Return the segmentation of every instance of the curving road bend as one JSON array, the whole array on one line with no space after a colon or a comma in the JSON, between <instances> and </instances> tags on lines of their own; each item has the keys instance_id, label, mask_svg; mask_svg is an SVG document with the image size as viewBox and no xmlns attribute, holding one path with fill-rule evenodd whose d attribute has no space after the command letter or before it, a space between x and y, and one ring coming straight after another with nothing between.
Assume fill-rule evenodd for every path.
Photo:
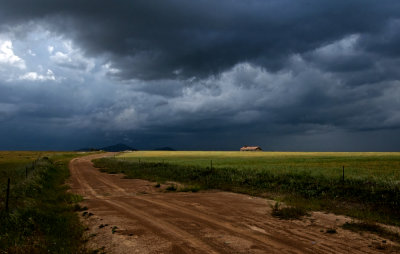
<instances>
[{"instance_id":1,"label":"curving road bend","mask_svg":"<svg viewBox=\"0 0 400 254\"><path fill-rule=\"evenodd\" d=\"M87 206L88 210L82 218L88 226L89 248L104 250L108 253L361 253L390 253L393 249L393 242L387 241L382 251L382 238L366 234L362 235L344 230L338 227L350 218L316 212L300 221L287 221L274 218L270 215L272 201L240 194L218 191L210 191L195 193L178 192L174 193L164 192L165 186L158 188L154 187L155 183L138 179L124 179L122 175L114 175L103 173L93 167L92 159L113 155L109 153L86 156L74 159L70 163L71 178L69 183L73 192L84 196L83 206ZM336 234L327 234L326 230L333 227L338 229Z\"/></svg>"}]
</instances>

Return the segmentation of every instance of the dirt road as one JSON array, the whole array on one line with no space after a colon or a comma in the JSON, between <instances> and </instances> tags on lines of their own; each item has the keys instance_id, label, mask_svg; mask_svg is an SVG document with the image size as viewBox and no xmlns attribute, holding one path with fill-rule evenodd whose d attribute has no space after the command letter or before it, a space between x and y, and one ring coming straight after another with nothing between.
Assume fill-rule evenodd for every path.
<instances>
[{"instance_id":1,"label":"dirt road","mask_svg":"<svg viewBox=\"0 0 400 254\"><path fill-rule=\"evenodd\" d=\"M355 233L341 229L339 226L350 219L345 217L316 212L300 221L289 221L276 219L270 215L272 201L229 192L213 191L194 193L164 192L165 186L156 189L155 183L137 179L123 179L123 175L112 175L100 172L92 165L91 160L106 155L102 154L73 159L70 164L71 178L70 183L73 192L83 195L85 199L82 205L90 208L85 212L80 212L88 226L89 247L104 250L108 253L361 253L370 253L393 252L393 243L372 235ZM337 228L337 233L333 234L325 233L328 228Z\"/></svg>"}]
</instances>

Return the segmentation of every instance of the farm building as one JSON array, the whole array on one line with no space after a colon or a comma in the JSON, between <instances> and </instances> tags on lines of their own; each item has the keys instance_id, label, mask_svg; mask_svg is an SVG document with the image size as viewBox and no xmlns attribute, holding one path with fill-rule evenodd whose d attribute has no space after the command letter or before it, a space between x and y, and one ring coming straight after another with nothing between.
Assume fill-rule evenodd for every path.
<instances>
[{"instance_id":1,"label":"farm building","mask_svg":"<svg viewBox=\"0 0 400 254\"><path fill-rule=\"evenodd\" d=\"M240 151L262 151L261 147L257 146L242 146L244 147L240 148Z\"/></svg>"}]
</instances>

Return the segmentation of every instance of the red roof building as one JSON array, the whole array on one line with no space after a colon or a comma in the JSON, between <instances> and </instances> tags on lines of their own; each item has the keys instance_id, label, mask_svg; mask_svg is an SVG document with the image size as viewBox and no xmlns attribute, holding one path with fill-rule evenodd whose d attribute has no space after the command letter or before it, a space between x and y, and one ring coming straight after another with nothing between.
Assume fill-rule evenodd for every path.
<instances>
[{"instance_id":1,"label":"red roof building","mask_svg":"<svg viewBox=\"0 0 400 254\"><path fill-rule=\"evenodd\" d=\"M262 151L261 147L257 146L242 146L244 147L240 148L240 151Z\"/></svg>"}]
</instances>

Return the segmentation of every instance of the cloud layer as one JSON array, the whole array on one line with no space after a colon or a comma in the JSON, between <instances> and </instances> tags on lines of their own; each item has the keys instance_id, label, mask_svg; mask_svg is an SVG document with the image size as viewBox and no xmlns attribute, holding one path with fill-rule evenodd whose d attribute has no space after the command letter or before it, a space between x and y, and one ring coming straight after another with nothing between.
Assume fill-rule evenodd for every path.
<instances>
[{"instance_id":1,"label":"cloud layer","mask_svg":"<svg viewBox=\"0 0 400 254\"><path fill-rule=\"evenodd\" d=\"M43 147L70 148L88 145L122 142L145 148L167 145L185 149L234 149L243 144L258 144L271 149L300 150L398 150L400 129L400 85L398 68L400 63L400 3L393 1L378 2L370 0L335 1L321 0L302 1L286 0L213 1L207 0L189 2L181 0L145 1L85 1L43 0L34 4L28 0L0 1L0 128L14 134L4 138L3 147L12 146L16 137L26 147L38 147L28 133L38 133ZM12 128L28 124L31 128Z\"/></svg>"}]
</instances>

